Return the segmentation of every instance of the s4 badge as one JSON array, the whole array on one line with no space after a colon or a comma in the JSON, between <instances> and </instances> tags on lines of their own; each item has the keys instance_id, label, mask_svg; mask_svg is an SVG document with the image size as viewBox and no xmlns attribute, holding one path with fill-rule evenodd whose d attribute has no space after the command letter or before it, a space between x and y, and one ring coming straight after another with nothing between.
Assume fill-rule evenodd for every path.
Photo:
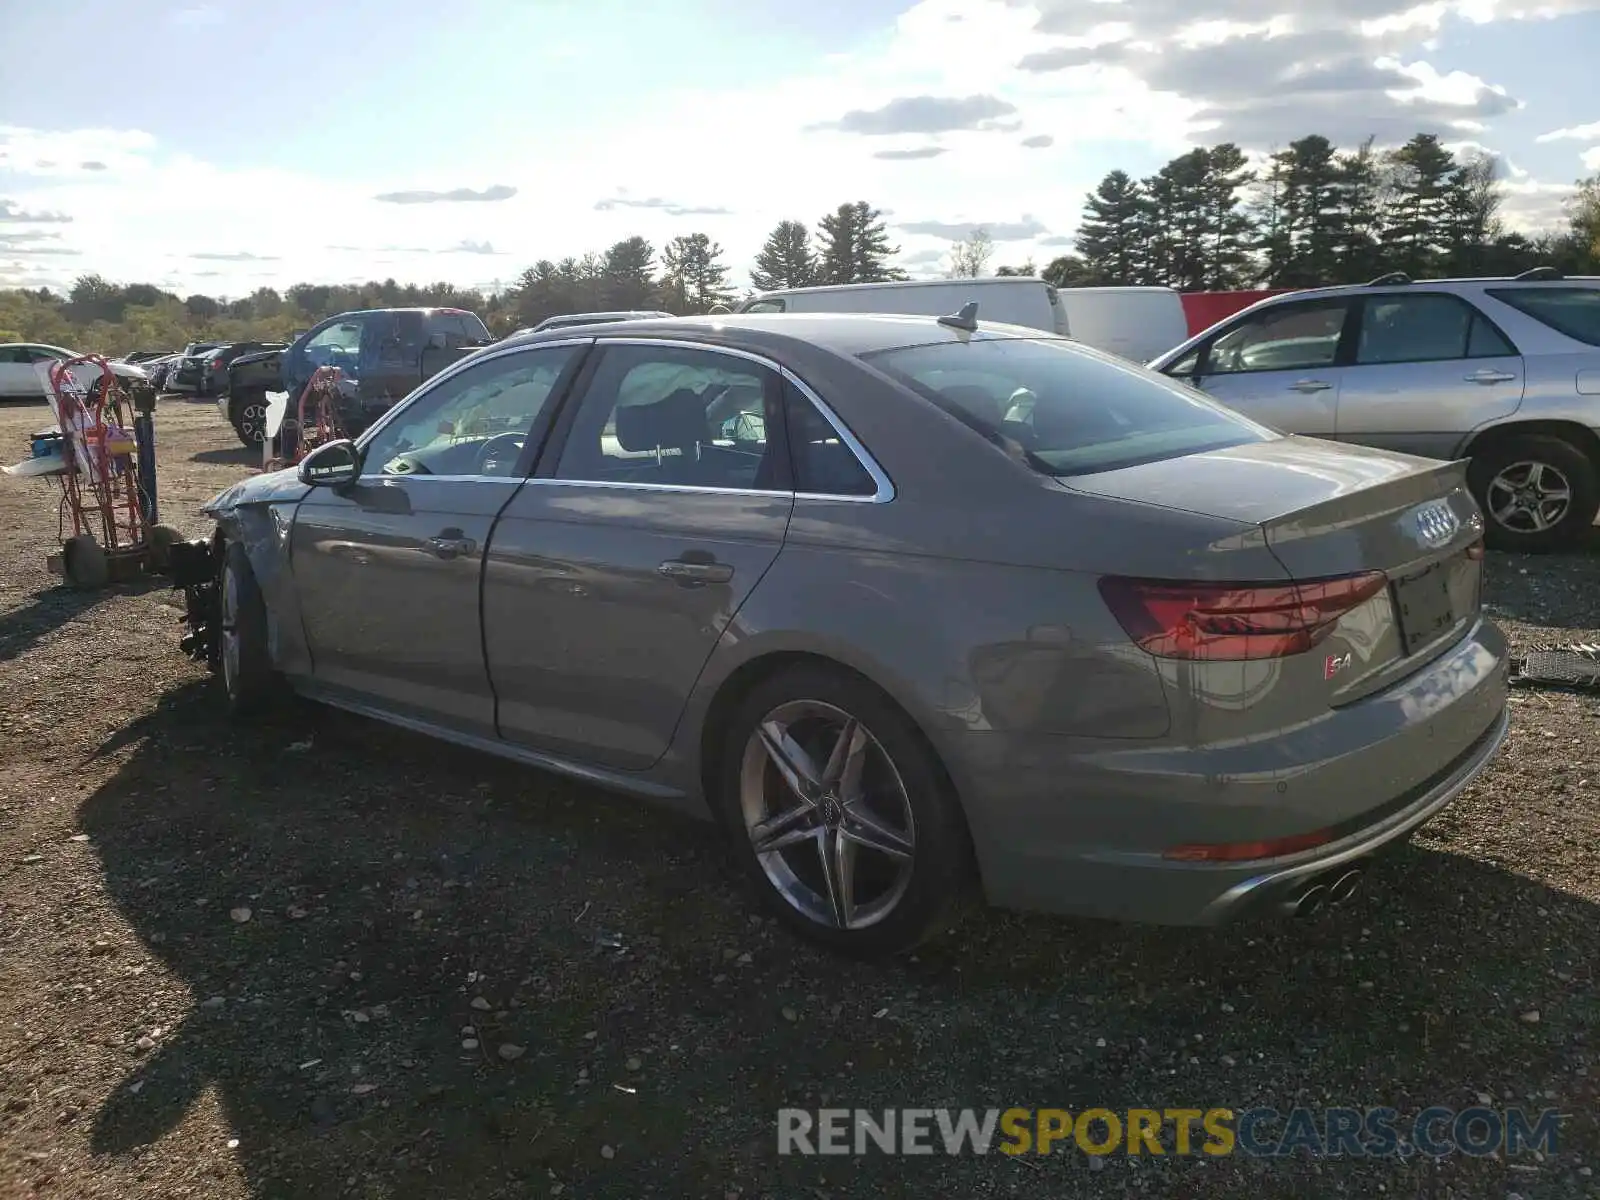
<instances>
[{"instance_id":1,"label":"s4 badge","mask_svg":"<svg viewBox=\"0 0 1600 1200\"><path fill-rule=\"evenodd\" d=\"M1353 657L1353 652L1347 652L1343 655L1330 655L1325 658L1324 671L1325 679L1332 679L1340 672L1351 665Z\"/></svg>"}]
</instances>

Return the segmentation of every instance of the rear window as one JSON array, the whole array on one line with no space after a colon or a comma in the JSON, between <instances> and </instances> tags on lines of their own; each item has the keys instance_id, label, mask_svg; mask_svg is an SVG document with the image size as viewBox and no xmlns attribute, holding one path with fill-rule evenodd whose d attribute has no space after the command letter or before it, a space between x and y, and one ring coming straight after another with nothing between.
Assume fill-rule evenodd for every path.
<instances>
[{"instance_id":1,"label":"rear window","mask_svg":"<svg viewBox=\"0 0 1600 1200\"><path fill-rule=\"evenodd\" d=\"M1005 338L942 343L874 352L863 358L1039 471L1057 477L1101 472L1274 438L1274 432L1212 402L1194 389L1062 339Z\"/></svg>"},{"instance_id":2,"label":"rear window","mask_svg":"<svg viewBox=\"0 0 1600 1200\"><path fill-rule=\"evenodd\" d=\"M1488 289L1488 295L1567 336L1590 345L1600 346L1600 288L1524 288Z\"/></svg>"}]
</instances>

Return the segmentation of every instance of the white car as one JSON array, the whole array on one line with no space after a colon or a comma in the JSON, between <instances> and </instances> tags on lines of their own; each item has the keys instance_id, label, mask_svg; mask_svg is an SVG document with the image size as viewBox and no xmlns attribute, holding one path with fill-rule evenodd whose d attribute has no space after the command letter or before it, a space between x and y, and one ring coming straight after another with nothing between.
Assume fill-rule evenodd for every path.
<instances>
[{"instance_id":1,"label":"white car","mask_svg":"<svg viewBox=\"0 0 1600 1200\"><path fill-rule=\"evenodd\" d=\"M44 400L46 396L48 362L77 358L76 352L55 346L30 343L0 344L0 400ZM138 366L123 362L111 362L111 368L118 378L132 382L147 381L148 375ZM71 370L73 379L85 387L91 386L99 374L97 368L88 363Z\"/></svg>"}]
</instances>

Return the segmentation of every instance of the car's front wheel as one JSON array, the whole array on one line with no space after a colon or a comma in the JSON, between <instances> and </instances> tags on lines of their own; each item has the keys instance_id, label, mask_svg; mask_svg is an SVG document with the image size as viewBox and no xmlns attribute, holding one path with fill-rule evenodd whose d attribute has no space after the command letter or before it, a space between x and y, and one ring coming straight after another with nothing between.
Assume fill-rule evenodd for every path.
<instances>
[{"instance_id":1,"label":"car's front wheel","mask_svg":"<svg viewBox=\"0 0 1600 1200\"><path fill-rule=\"evenodd\" d=\"M235 394L230 400L229 405L231 422L242 444L251 448L259 448L265 435L267 415L267 397L265 391L251 390Z\"/></svg>"},{"instance_id":2,"label":"car's front wheel","mask_svg":"<svg viewBox=\"0 0 1600 1200\"><path fill-rule=\"evenodd\" d=\"M1559 436L1531 433L1496 442L1474 455L1468 472L1472 490L1485 516L1485 541L1492 548L1516 552L1541 553L1575 548L1587 538L1600 508L1600 473L1588 453Z\"/></svg>"},{"instance_id":3,"label":"car's front wheel","mask_svg":"<svg viewBox=\"0 0 1600 1200\"><path fill-rule=\"evenodd\" d=\"M970 842L954 791L930 747L907 715L878 689L858 676L810 664L783 672L758 684L736 709L723 737L717 803L746 871L782 921L802 935L849 954L873 959L907 950L931 935L972 879Z\"/></svg>"},{"instance_id":4,"label":"car's front wheel","mask_svg":"<svg viewBox=\"0 0 1600 1200\"><path fill-rule=\"evenodd\" d=\"M281 678L272 668L269 650L267 612L263 597L243 546L235 542L226 545L219 582L218 670L230 715L237 717L252 716L268 708L281 692Z\"/></svg>"}]
</instances>

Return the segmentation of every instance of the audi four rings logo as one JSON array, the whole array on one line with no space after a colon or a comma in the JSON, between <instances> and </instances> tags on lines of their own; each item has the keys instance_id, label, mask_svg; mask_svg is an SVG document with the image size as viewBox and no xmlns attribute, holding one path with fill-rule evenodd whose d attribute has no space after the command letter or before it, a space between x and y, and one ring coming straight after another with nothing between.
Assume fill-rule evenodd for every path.
<instances>
[{"instance_id":1,"label":"audi four rings logo","mask_svg":"<svg viewBox=\"0 0 1600 1200\"><path fill-rule=\"evenodd\" d=\"M1419 537L1427 547L1436 548L1446 545L1454 538L1460 527L1459 519L1447 503L1437 502L1425 505L1416 510L1415 520Z\"/></svg>"}]
</instances>

